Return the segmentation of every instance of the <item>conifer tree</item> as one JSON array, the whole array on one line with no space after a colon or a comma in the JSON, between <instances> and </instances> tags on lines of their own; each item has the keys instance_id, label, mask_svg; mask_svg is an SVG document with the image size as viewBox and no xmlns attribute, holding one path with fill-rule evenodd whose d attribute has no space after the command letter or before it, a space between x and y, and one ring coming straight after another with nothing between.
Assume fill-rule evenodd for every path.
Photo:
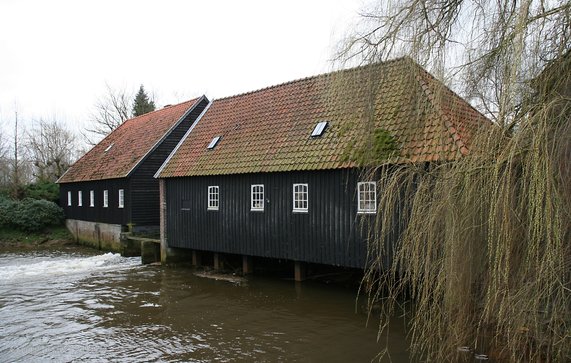
<instances>
[{"instance_id":1,"label":"conifer tree","mask_svg":"<svg viewBox=\"0 0 571 363\"><path fill-rule=\"evenodd\" d=\"M133 118L147 113L155 110L155 105L153 100L149 100L149 98L144 89L143 85L141 85L139 90L135 97L133 107Z\"/></svg>"}]
</instances>

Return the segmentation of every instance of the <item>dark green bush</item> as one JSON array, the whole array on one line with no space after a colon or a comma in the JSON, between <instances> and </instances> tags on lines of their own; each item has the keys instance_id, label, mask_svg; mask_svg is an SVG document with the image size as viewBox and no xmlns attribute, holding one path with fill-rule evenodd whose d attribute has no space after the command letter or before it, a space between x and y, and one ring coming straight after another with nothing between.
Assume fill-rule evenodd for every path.
<instances>
[{"instance_id":1,"label":"dark green bush","mask_svg":"<svg viewBox=\"0 0 571 363\"><path fill-rule=\"evenodd\" d=\"M39 181L25 186L24 195L26 198L39 199L43 199L57 203L59 202L59 185L53 182L49 181Z\"/></svg>"},{"instance_id":2,"label":"dark green bush","mask_svg":"<svg viewBox=\"0 0 571 363\"><path fill-rule=\"evenodd\" d=\"M10 199L4 198L0 196L0 228L8 227L12 227L13 212L15 209L16 202Z\"/></svg>"},{"instance_id":3,"label":"dark green bush","mask_svg":"<svg viewBox=\"0 0 571 363\"><path fill-rule=\"evenodd\" d=\"M3 226L15 228L27 232L35 232L40 231L50 226L61 225L64 219L64 214L62 209L55 203L45 200L38 200L29 198L19 201L0 201L0 214L1 212L0 222Z\"/></svg>"}]
</instances>

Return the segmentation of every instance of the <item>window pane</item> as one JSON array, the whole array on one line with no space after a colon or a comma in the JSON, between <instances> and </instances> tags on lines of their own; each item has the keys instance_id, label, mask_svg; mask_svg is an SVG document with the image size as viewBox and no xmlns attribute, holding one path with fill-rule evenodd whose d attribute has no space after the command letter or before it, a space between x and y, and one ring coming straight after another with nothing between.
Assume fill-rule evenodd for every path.
<instances>
[{"instance_id":1,"label":"window pane","mask_svg":"<svg viewBox=\"0 0 571 363\"><path fill-rule=\"evenodd\" d=\"M308 184L293 184L293 210L300 212L307 212L308 208Z\"/></svg>"},{"instance_id":2,"label":"window pane","mask_svg":"<svg viewBox=\"0 0 571 363\"><path fill-rule=\"evenodd\" d=\"M358 182L358 212L363 213L376 213L376 182Z\"/></svg>"},{"instance_id":3,"label":"window pane","mask_svg":"<svg viewBox=\"0 0 571 363\"><path fill-rule=\"evenodd\" d=\"M218 210L219 206L219 187L217 186L209 186L208 189L208 209L214 210Z\"/></svg>"},{"instance_id":4,"label":"window pane","mask_svg":"<svg viewBox=\"0 0 571 363\"><path fill-rule=\"evenodd\" d=\"M263 210L264 208L264 185L252 185L251 188L251 209L256 210Z\"/></svg>"},{"instance_id":5,"label":"window pane","mask_svg":"<svg viewBox=\"0 0 571 363\"><path fill-rule=\"evenodd\" d=\"M118 194L119 200L118 207L120 208L124 208L124 191L123 189L119 189Z\"/></svg>"}]
</instances>

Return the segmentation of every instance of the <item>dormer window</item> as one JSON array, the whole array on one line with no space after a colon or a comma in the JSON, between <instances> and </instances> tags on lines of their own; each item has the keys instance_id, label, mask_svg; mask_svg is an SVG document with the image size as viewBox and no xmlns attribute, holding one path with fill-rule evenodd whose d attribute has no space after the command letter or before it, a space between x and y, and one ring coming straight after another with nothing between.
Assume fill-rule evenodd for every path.
<instances>
[{"instance_id":1,"label":"dormer window","mask_svg":"<svg viewBox=\"0 0 571 363\"><path fill-rule=\"evenodd\" d=\"M111 143L104 151L104 152L108 152L114 145L114 143Z\"/></svg>"},{"instance_id":2,"label":"dormer window","mask_svg":"<svg viewBox=\"0 0 571 363\"><path fill-rule=\"evenodd\" d=\"M311 135L311 137L320 137L323 133L328 124L327 120L322 122L319 122L315 127Z\"/></svg>"},{"instance_id":3,"label":"dormer window","mask_svg":"<svg viewBox=\"0 0 571 363\"><path fill-rule=\"evenodd\" d=\"M217 144L219 141L221 137L222 136L215 136L207 147L208 150L214 149Z\"/></svg>"}]
</instances>

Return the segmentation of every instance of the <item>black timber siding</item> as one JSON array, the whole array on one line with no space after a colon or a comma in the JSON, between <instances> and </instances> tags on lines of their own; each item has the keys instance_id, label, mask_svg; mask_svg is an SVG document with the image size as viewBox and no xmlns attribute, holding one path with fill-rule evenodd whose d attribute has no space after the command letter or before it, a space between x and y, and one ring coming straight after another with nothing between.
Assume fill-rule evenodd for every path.
<instances>
[{"instance_id":1,"label":"black timber siding","mask_svg":"<svg viewBox=\"0 0 571 363\"><path fill-rule=\"evenodd\" d=\"M132 204L131 217L131 222L137 225L158 226L160 213L159 206L159 184L157 179L154 179L154 175L182 138L196 119L204 109L209 102L204 98L185 118L147 157L133 172L129 177L130 185L130 195Z\"/></svg>"},{"instance_id":2,"label":"black timber siding","mask_svg":"<svg viewBox=\"0 0 571 363\"><path fill-rule=\"evenodd\" d=\"M341 266L363 268L366 257L366 241L361 235L360 221L364 218L368 221L373 219L374 215L357 214L357 192L358 172L351 170L332 170L304 172L252 174L204 177L166 178L167 221L166 233L169 246L209 251L267 257ZM293 183L307 183L309 191L309 213L293 213ZM250 211L251 184L265 184L265 210L261 212ZM220 187L220 206L218 211L207 211L207 190L212 184ZM184 199L186 209L181 208Z\"/></svg>"},{"instance_id":3,"label":"black timber siding","mask_svg":"<svg viewBox=\"0 0 571 363\"><path fill-rule=\"evenodd\" d=\"M72 183L60 183L60 204L64 209L66 218L71 219L126 225L131 223L138 226L159 226L159 184L154 175L209 102L204 98L171 132L132 172L128 178L112 179ZM118 189L125 189L125 208L121 209L117 208L118 204ZM103 193L105 189L109 190L109 208L103 208ZM95 190L95 207L89 207L89 190ZM78 207L77 198L79 189L83 191L83 207ZM72 191L72 207L67 206L67 191Z\"/></svg>"},{"instance_id":4,"label":"black timber siding","mask_svg":"<svg viewBox=\"0 0 571 363\"><path fill-rule=\"evenodd\" d=\"M125 225L130 223L130 214L131 206L128 183L127 179L109 179L107 180L60 184L60 204L64 211L67 219L72 219L104 223ZM124 189L124 208L118 208L119 196L118 198L119 189ZM103 191L108 189L108 208L103 208ZM94 190L94 207L90 207L90 190ZM78 191L82 191L83 206L78 206ZM71 191L72 201L71 206L68 206L68 191Z\"/></svg>"}]
</instances>

